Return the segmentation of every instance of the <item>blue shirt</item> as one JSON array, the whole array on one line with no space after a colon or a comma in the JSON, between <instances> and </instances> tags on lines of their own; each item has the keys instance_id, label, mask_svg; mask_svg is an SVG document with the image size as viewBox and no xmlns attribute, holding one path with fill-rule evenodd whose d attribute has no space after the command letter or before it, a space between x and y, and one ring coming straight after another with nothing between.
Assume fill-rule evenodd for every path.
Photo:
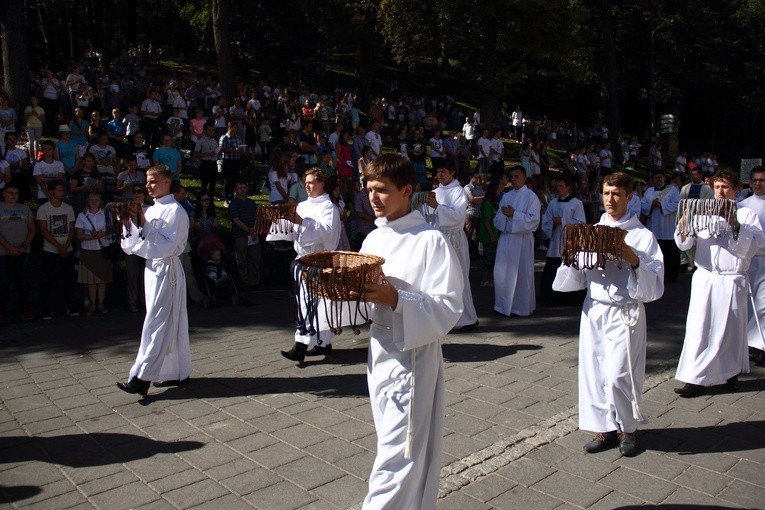
<instances>
[{"instance_id":1,"label":"blue shirt","mask_svg":"<svg viewBox=\"0 0 765 510\"><path fill-rule=\"evenodd\" d=\"M229 204L228 212L230 220L232 221L237 218L241 220L247 227L253 227L255 224L257 207L256 203L248 198L242 200L235 196ZM245 237L250 234L235 225L232 225L232 237L235 238Z\"/></svg>"},{"instance_id":2,"label":"blue shirt","mask_svg":"<svg viewBox=\"0 0 765 510\"><path fill-rule=\"evenodd\" d=\"M107 123L106 130L107 134L114 137L122 137L126 135L126 127L124 123L118 119L113 119Z\"/></svg>"},{"instance_id":3,"label":"blue shirt","mask_svg":"<svg viewBox=\"0 0 765 510\"><path fill-rule=\"evenodd\" d=\"M172 147L159 147L154 151L153 158L155 164L162 164L167 166L173 174L173 180L180 180L180 173L178 170L178 164L181 159L181 155L179 151Z\"/></svg>"},{"instance_id":4,"label":"blue shirt","mask_svg":"<svg viewBox=\"0 0 765 510\"><path fill-rule=\"evenodd\" d=\"M59 152L60 161L64 164L64 166L68 173L74 168L76 160L77 145L71 138L67 143L62 140L55 141L55 145Z\"/></svg>"}]
</instances>

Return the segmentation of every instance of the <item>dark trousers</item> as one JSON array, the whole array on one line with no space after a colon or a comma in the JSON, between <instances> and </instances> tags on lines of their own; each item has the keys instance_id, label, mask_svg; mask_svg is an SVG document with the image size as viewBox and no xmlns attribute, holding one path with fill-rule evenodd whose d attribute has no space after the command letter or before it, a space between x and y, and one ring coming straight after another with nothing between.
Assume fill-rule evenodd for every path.
<instances>
[{"instance_id":1,"label":"dark trousers","mask_svg":"<svg viewBox=\"0 0 765 510\"><path fill-rule=\"evenodd\" d=\"M159 126L159 120L153 118L145 117L140 121L140 126L145 138L146 145L153 148L161 145Z\"/></svg>"},{"instance_id":2,"label":"dark trousers","mask_svg":"<svg viewBox=\"0 0 765 510\"><path fill-rule=\"evenodd\" d=\"M209 195L211 200L213 200L215 196L215 191L217 176L217 162L215 161L201 160L200 167L200 182L201 180L200 194L207 192Z\"/></svg>"},{"instance_id":3,"label":"dark trousers","mask_svg":"<svg viewBox=\"0 0 765 510\"><path fill-rule=\"evenodd\" d=\"M271 151L271 147L272 141L260 141L259 143L261 150L261 164L268 164Z\"/></svg>"},{"instance_id":4,"label":"dark trousers","mask_svg":"<svg viewBox=\"0 0 765 510\"><path fill-rule=\"evenodd\" d=\"M57 253L43 252L43 279L39 286L44 314L61 313L63 304L67 310L71 312L80 312L80 302L75 295L75 272L74 268L76 261L73 251L70 251L64 258Z\"/></svg>"},{"instance_id":5,"label":"dark trousers","mask_svg":"<svg viewBox=\"0 0 765 510\"><path fill-rule=\"evenodd\" d=\"M680 252L674 240L658 240L658 243L663 255L664 260L665 280L673 283L677 278L680 271Z\"/></svg>"},{"instance_id":6,"label":"dark trousers","mask_svg":"<svg viewBox=\"0 0 765 510\"><path fill-rule=\"evenodd\" d=\"M4 313L9 316L12 311L10 306L15 302L16 311L22 313L29 311L29 254L23 253L15 257L8 254L0 256L0 314ZM15 294L11 294L12 286L15 287Z\"/></svg>"},{"instance_id":7,"label":"dark trousers","mask_svg":"<svg viewBox=\"0 0 765 510\"><path fill-rule=\"evenodd\" d=\"M222 163L223 183L224 199L230 202L233 198L235 185L239 176L241 165L241 160L235 159L223 159Z\"/></svg>"}]
</instances>

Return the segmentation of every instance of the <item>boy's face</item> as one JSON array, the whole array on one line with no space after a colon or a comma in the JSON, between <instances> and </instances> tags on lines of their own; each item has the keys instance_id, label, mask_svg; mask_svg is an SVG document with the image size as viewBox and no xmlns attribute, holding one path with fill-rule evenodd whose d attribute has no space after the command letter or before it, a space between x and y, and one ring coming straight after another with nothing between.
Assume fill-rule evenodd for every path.
<instances>
[{"instance_id":1,"label":"boy's face","mask_svg":"<svg viewBox=\"0 0 765 510\"><path fill-rule=\"evenodd\" d=\"M413 190L411 185L408 184L399 189L389 178L382 177L377 180L371 180L367 182L366 187L369 194L369 200L374 212L375 216L379 218L383 217L390 221L397 219L407 214L410 210L410 198Z\"/></svg>"}]
</instances>

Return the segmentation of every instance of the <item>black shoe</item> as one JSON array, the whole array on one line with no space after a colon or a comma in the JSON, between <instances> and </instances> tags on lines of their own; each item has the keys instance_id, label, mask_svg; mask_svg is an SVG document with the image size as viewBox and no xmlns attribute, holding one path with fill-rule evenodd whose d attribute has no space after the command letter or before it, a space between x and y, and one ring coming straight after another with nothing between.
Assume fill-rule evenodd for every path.
<instances>
[{"instance_id":1,"label":"black shoe","mask_svg":"<svg viewBox=\"0 0 765 510\"><path fill-rule=\"evenodd\" d=\"M637 448L636 433L626 433L622 432L624 433L619 434L619 451L623 456L630 457L636 454Z\"/></svg>"},{"instance_id":2,"label":"black shoe","mask_svg":"<svg viewBox=\"0 0 765 510\"><path fill-rule=\"evenodd\" d=\"M296 342L291 350L287 351L281 351L282 356L290 360L295 361L302 364L305 358L307 349L307 345L302 343Z\"/></svg>"},{"instance_id":3,"label":"black shoe","mask_svg":"<svg viewBox=\"0 0 765 510\"><path fill-rule=\"evenodd\" d=\"M759 349L753 347L749 347L749 355L750 361L754 362L756 366L761 366L759 367L765 366L765 352Z\"/></svg>"},{"instance_id":4,"label":"black shoe","mask_svg":"<svg viewBox=\"0 0 765 510\"><path fill-rule=\"evenodd\" d=\"M117 387L123 391L133 394L139 394L145 397L148 393L148 390L150 386L150 381L144 381L134 376L128 383L117 383Z\"/></svg>"},{"instance_id":5,"label":"black shoe","mask_svg":"<svg viewBox=\"0 0 765 510\"><path fill-rule=\"evenodd\" d=\"M456 327L451 330L450 333L462 333L472 331L479 327L479 321L475 321L477 322L460 327Z\"/></svg>"},{"instance_id":6,"label":"black shoe","mask_svg":"<svg viewBox=\"0 0 765 510\"><path fill-rule=\"evenodd\" d=\"M726 389L729 391L734 392L740 389L740 383L738 379L738 375L735 375L727 380L725 384Z\"/></svg>"},{"instance_id":7,"label":"black shoe","mask_svg":"<svg viewBox=\"0 0 765 510\"><path fill-rule=\"evenodd\" d=\"M312 348L305 353L305 356L309 357L316 356L326 356L331 354L332 350L332 344L330 343L325 346L321 346L317 345Z\"/></svg>"},{"instance_id":8,"label":"black shoe","mask_svg":"<svg viewBox=\"0 0 765 510\"><path fill-rule=\"evenodd\" d=\"M684 398L694 398L702 395L706 392L706 388L704 386L688 383L687 383L682 387L673 389L675 393Z\"/></svg>"},{"instance_id":9,"label":"black shoe","mask_svg":"<svg viewBox=\"0 0 765 510\"><path fill-rule=\"evenodd\" d=\"M188 384L190 382L190 378L188 377L181 380L175 380L157 381L153 383L153 386L159 388L163 387L180 386Z\"/></svg>"},{"instance_id":10,"label":"black shoe","mask_svg":"<svg viewBox=\"0 0 765 510\"><path fill-rule=\"evenodd\" d=\"M619 444L619 438L616 431L612 431L605 433L598 433L593 440L585 444L584 449L587 453L597 453L614 447Z\"/></svg>"}]
</instances>

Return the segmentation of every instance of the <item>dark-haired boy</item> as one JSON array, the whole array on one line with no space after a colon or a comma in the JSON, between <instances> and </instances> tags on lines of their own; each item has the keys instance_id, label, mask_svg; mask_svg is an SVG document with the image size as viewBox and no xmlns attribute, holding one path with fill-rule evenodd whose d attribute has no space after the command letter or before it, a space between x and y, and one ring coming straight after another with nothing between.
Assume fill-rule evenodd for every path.
<instances>
[{"instance_id":1,"label":"dark-haired boy","mask_svg":"<svg viewBox=\"0 0 765 510\"><path fill-rule=\"evenodd\" d=\"M414 167L410 161L399 155L381 154L369 165L365 175L366 185L378 228L368 234L360 251L385 258L383 269L386 283L365 285L364 300L370 303L372 321L367 373L369 390L377 436L377 454L369 480L369 490L363 508L400 508L435 509L438 492L444 409L444 373L440 341L458 321L462 312L463 279L459 259L448 241L417 212L410 209L410 198L416 182Z\"/></svg>"},{"instance_id":2,"label":"dark-haired boy","mask_svg":"<svg viewBox=\"0 0 765 510\"><path fill-rule=\"evenodd\" d=\"M644 422L639 409L645 370L646 348L646 318L643 303L661 298L664 290L664 269L662 253L654 235L641 224L638 217L627 212L632 190L632 179L623 172L611 173L604 178L602 195L605 211L598 224L619 228L627 231L621 246L614 246L613 256L621 251L623 260L610 256L602 269L577 269L573 266L560 265L552 288L557 291L575 291L587 288L580 326L579 363L579 428L596 432L596 437L584 446L585 452L594 453L618 446L621 455L630 456L637 452L636 431L639 422ZM585 267L584 260L580 259L579 268ZM582 253L579 258L591 255Z\"/></svg>"}]
</instances>

